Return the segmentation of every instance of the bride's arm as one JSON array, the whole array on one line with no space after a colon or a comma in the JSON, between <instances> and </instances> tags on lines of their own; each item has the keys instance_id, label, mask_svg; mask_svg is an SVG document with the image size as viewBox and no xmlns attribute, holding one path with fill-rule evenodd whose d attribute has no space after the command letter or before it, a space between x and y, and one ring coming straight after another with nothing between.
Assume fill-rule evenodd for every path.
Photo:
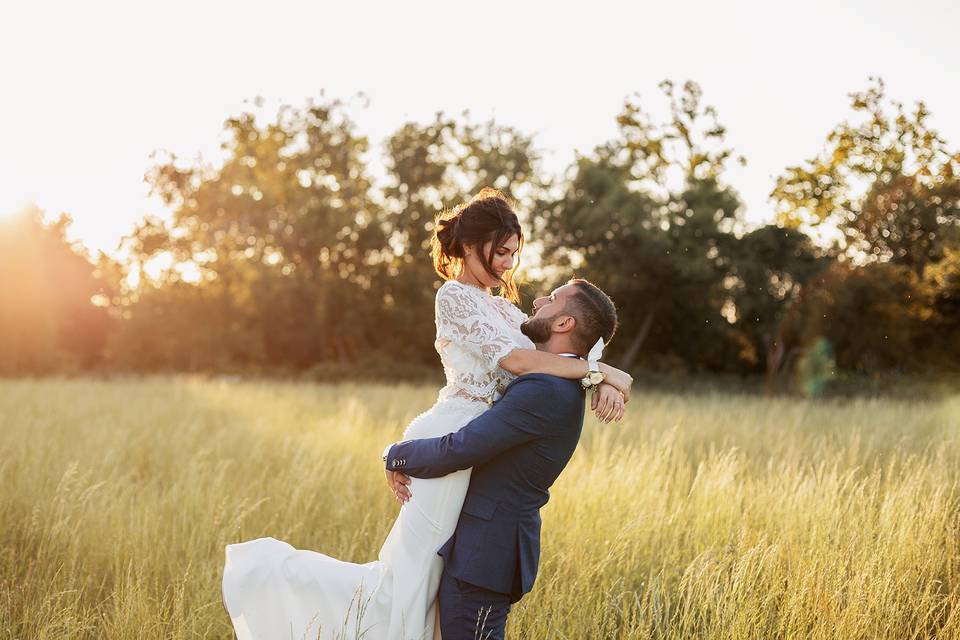
<instances>
[{"instance_id":1,"label":"bride's arm","mask_svg":"<svg viewBox=\"0 0 960 640\"><path fill-rule=\"evenodd\" d=\"M577 358L570 358L532 349L518 349L513 350L505 357L499 363L502 368L511 373L518 376L532 373L541 373L569 379L580 379L586 376L589 370L587 361ZM605 377L605 381L621 392L624 396L624 402L629 401L629 395L633 380L629 374L600 361L599 368Z\"/></svg>"}]
</instances>

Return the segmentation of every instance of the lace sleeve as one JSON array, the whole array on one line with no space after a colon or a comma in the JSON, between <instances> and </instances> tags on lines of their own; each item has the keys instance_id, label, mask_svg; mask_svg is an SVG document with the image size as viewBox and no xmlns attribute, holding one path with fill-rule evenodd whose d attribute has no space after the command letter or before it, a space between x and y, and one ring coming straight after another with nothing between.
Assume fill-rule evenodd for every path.
<instances>
[{"instance_id":1,"label":"lace sleeve","mask_svg":"<svg viewBox=\"0 0 960 640\"><path fill-rule=\"evenodd\" d=\"M498 369L500 361L519 345L508 333L506 322L489 306L484 304L484 293L470 291L453 284L446 284L437 292L436 307L437 348L448 374L448 381L471 396L481 398L486 397L493 393L499 380Z\"/></svg>"}]
</instances>

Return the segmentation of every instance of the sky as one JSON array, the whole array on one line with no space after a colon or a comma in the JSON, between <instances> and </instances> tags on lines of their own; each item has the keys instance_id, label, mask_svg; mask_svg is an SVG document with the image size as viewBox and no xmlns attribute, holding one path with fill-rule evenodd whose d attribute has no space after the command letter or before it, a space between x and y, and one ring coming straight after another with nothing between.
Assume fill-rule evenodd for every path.
<instances>
[{"instance_id":1,"label":"sky","mask_svg":"<svg viewBox=\"0 0 960 640\"><path fill-rule=\"evenodd\" d=\"M365 108L358 100L349 111L377 150L389 134L408 120L429 121L438 110L454 115L469 109L475 122L491 118L534 135L548 172L561 172L574 158L615 135L615 118L626 96L637 93L655 114L664 107L656 84L665 79L697 81L728 131L728 143L749 160L745 167L732 167L725 179L743 196L748 221L757 224L773 220L769 192L782 169L818 153L830 128L850 115L848 93L868 87L868 76L882 76L889 96L908 104L922 99L933 112L932 125L954 146L960 144L960 63L955 46L960 20L960 4L944 0L809 1L801 3L727 1L635 2L403 2L301 2L273 1L57 2L34 0L0 7L0 217L33 201L52 216L67 211L75 219L71 234L92 249L110 251L144 214L169 215L142 182L153 151L166 150L185 158L218 158L223 122L261 95L270 104L303 105L310 97L350 98L363 91L370 100Z\"/></svg>"}]
</instances>

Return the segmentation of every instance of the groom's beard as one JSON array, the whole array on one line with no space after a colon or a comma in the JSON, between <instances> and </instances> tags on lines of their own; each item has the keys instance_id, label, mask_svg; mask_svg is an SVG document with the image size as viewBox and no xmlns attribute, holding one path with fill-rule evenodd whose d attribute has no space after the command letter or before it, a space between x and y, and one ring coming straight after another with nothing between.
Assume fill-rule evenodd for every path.
<instances>
[{"instance_id":1,"label":"groom's beard","mask_svg":"<svg viewBox=\"0 0 960 640\"><path fill-rule=\"evenodd\" d=\"M551 327L553 322L557 316L547 318L541 318L533 317L523 322L520 326L521 332L529 338L536 344L542 344L548 342L552 334Z\"/></svg>"}]
</instances>

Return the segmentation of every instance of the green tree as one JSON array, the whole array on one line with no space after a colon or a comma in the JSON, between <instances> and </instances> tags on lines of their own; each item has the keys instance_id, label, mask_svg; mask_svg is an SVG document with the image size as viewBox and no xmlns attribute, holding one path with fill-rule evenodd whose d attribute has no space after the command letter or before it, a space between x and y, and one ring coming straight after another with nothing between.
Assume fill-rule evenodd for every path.
<instances>
[{"instance_id":1,"label":"green tree","mask_svg":"<svg viewBox=\"0 0 960 640\"><path fill-rule=\"evenodd\" d=\"M945 249L943 260L928 268L926 275L932 296L931 305L933 316L922 338L924 351L927 355L930 362L955 371L960 371L960 243Z\"/></svg>"},{"instance_id":2,"label":"green tree","mask_svg":"<svg viewBox=\"0 0 960 640\"><path fill-rule=\"evenodd\" d=\"M945 241L960 224L960 154L949 149L946 143L928 124L930 113L922 101L909 113L902 104L886 99L884 83L875 78L868 90L851 94L851 106L859 120L839 123L829 134L823 152L800 165L789 167L778 180L771 196L776 201L781 221L788 226L831 224L841 230L850 255L890 261L909 267L922 278L926 265L942 260Z\"/></svg>"},{"instance_id":3,"label":"green tree","mask_svg":"<svg viewBox=\"0 0 960 640\"><path fill-rule=\"evenodd\" d=\"M810 282L804 293L802 301L788 320L788 341L808 347L824 336L832 344L838 366L842 369L867 373L891 370L916 371L927 369L927 360L921 348L923 337L931 328L930 287L920 279L910 267L888 263L873 263L860 267L837 262Z\"/></svg>"},{"instance_id":4,"label":"green tree","mask_svg":"<svg viewBox=\"0 0 960 640\"><path fill-rule=\"evenodd\" d=\"M239 304L230 306L223 304L225 294L218 290L222 282L215 280L202 286L175 280L161 282L143 282L137 287L135 301L124 308L124 317L110 343L110 357L115 366L123 370L146 371L212 371L269 369L264 352L264 342L255 325L235 311Z\"/></svg>"},{"instance_id":5,"label":"green tree","mask_svg":"<svg viewBox=\"0 0 960 640\"><path fill-rule=\"evenodd\" d=\"M783 365L795 358L795 351L804 345L789 342L790 335L785 331L784 321L795 305L802 303L802 291L809 281L829 266L833 258L815 246L810 238L798 230L771 225L765 225L749 232L734 242L729 243L732 266L727 284L730 295L727 313L735 317L735 326L745 342L741 357L747 369L755 372L766 371L771 378L777 375Z\"/></svg>"},{"instance_id":6,"label":"green tree","mask_svg":"<svg viewBox=\"0 0 960 640\"><path fill-rule=\"evenodd\" d=\"M614 298L621 313L620 337L612 351L623 367L632 368L643 348L662 359L679 358L687 369L721 369L735 365L734 337L721 313L727 294L723 282L729 266L728 246L734 239L732 229L740 204L738 196L722 182L722 172L734 153L724 145L725 128L718 124L715 109L702 104L702 93L696 84L688 81L679 94L671 81L660 84L671 111L667 121L655 124L635 97L628 99L618 119L619 137L597 148L591 156L579 158L563 196L544 206L536 231L543 242L545 260L595 281Z\"/></svg>"},{"instance_id":7,"label":"green tree","mask_svg":"<svg viewBox=\"0 0 960 640\"><path fill-rule=\"evenodd\" d=\"M134 235L135 259L141 263L161 252L171 252L177 265L167 278L177 282L176 271L188 265L200 274L200 286L211 305L192 327L194 331L232 331L259 344L253 349L244 348L235 354L240 361L262 351L270 362L301 368L323 361L352 361L375 340L375 324L368 315L374 310L367 299L390 255L364 163L368 146L339 102L325 102L300 108L282 107L274 120L261 125L252 111L226 121L223 165L216 167L201 162L186 166L173 157L162 157L146 177L152 189L174 212L168 229L147 221ZM201 320L209 316L233 320L209 329ZM222 341L210 339L204 343L222 346Z\"/></svg>"}]
</instances>

